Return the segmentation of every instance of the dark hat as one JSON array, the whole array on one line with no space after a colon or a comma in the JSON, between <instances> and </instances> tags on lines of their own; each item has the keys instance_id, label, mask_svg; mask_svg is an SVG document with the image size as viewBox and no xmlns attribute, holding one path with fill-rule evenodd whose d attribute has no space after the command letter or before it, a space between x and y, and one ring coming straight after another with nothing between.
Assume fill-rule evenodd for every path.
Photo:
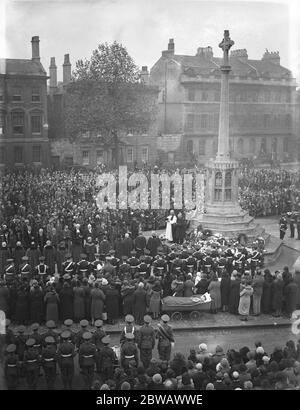
<instances>
[{"instance_id":1,"label":"dark hat","mask_svg":"<svg viewBox=\"0 0 300 410\"><path fill-rule=\"evenodd\" d=\"M27 338L26 345L26 346L30 347L34 346L36 342L35 339L31 338L29 338L28 340Z\"/></svg>"},{"instance_id":2,"label":"dark hat","mask_svg":"<svg viewBox=\"0 0 300 410\"><path fill-rule=\"evenodd\" d=\"M125 336L125 338L129 340L133 340L134 338L134 334L132 333L126 333Z\"/></svg>"},{"instance_id":3,"label":"dark hat","mask_svg":"<svg viewBox=\"0 0 300 410\"><path fill-rule=\"evenodd\" d=\"M100 319L99 319L95 321L95 327L101 327L103 325L103 321Z\"/></svg>"},{"instance_id":4,"label":"dark hat","mask_svg":"<svg viewBox=\"0 0 300 410\"><path fill-rule=\"evenodd\" d=\"M92 338L92 334L89 332L85 332L82 337L83 337L84 340L90 340Z\"/></svg>"},{"instance_id":5,"label":"dark hat","mask_svg":"<svg viewBox=\"0 0 300 410\"><path fill-rule=\"evenodd\" d=\"M56 326L54 321L52 320L50 320L46 322L46 327L49 328L55 328Z\"/></svg>"},{"instance_id":6,"label":"dark hat","mask_svg":"<svg viewBox=\"0 0 300 410\"><path fill-rule=\"evenodd\" d=\"M165 314L161 316L161 320L164 322L169 322L170 321L170 317L166 314Z\"/></svg>"},{"instance_id":7,"label":"dark hat","mask_svg":"<svg viewBox=\"0 0 300 410\"><path fill-rule=\"evenodd\" d=\"M147 256L148 255L150 254L150 250L149 249L145 249L144 252Z\"/></svg>"},{"instance_id":8,"label":"dark hat","mask_svg":"<svg viewBox=\"0 0 300 410\"><path fill-rule=\"evenodd\" d=\"M67 326L72 326L73 322L73 320L71 319L67 319L64 321L64 325Z\"/></svg>"},{"instance_id":9,"label":"dark hat","mask_svg":"<svg viewBox=\"0 0 300 410\"><path fill-rule=\"evenodd\" d=\"M129 323L135 322L134 321L134 317L131 315L129 314L125 316L125 321Z\"/></svg>"},{"instance_id":10,"label":"dark hat","mask_svg":"<svg viewBox=\"0 0 300 410\"><path fill-rule=\"evenodd\" d=\"M72 258L72 257L71 253L68 253L65 255L66 259Z\"/></svg>"},{"instance_id":11,"label":"dark hat","mask_svg":"<svg viewBox=\"0 0 300 410\"><path fill-rule=\"evenodd\" d=\"M7 354L8 353L12 353L16 351L16 345L14 344L9 344L6 349Z\"/></svg>"},{"instance_id":12,"label":"dark hat","mask_svg":"<svg viewBox=\"0 0 300 410\"><path fill-rule=\"evenodd\" d=\"M81 320L79 324L80 324L81 327L86 327L90 324L89 323L86 319L82 319L84 320Z\"/></svg>"},{"instance_id":13,"label":"dark hat","mask_svg":"<svg viewBox=\"0 0 300 410\"><path fill-rule=\"evenodd\" d=\"M149 315L145 315L143 319L145 323L151 323L151 319L152 320L150 316Z\"/></svg>"},{"instance_id":14,"label":"dark hat","mask_svg":"<svg viewBox=\"0 0 300 410\"><path fill-rule=\"evenodd\" d=\"M80 258L85 259L87 258L87 255L83 253L81 255L80 253Z\"/></svg>"},{"instance_id":15,"label":"dark hat","mask_svg":"<svg viewBox=\"0 0 300 410\"><path fill-rule=\"evenodd\" d=\"M29 257L25 255L25 256L22 257L22 260L27 261L25 260L29 260Z\"/></svg>"},{"instance_id":16,"label":"dark hat","mask_svg":"<svg viewBox=\"0 0 300 410\"><path fill-rule=\"evenodd\" d=\"M66 273L66 274L63 275L63 279L66 280L72 279L71 278L71 276L70 275Z\"/></svg>"},{"instance_id":17,"label":"dark hat","mask_svg":"<svg viewBox=\"0 0 300 410\"><path fill-rule=\"evenodd\" d=\"M44 261L45 259L45 257L44 256L40 256L39 259L40 261Z\"/></svg>"},{"instance_id":18,"label":"dark hat","mask_svg":"<svg viewBox=\"0 0 300 410\"><path fill-rule=\"evenodd\" d=\"M133 255L135 255L137 252L134 250L133 249L130 253Z\"/></svg>"},{"instance_id":19,"label":"dark hat","mask_svg":"<svg viewBox=\"0 0 300 410\"><path fill-rule=\"evenodd\" d=\"M20 333L24 333L26 329L25 326L21 325L17 328L17 331Z\"/></svg>"},{"instance_id":20,"label":"dark hat","mask_svg":"<svg viewBox=\"0 0 300 410\"><path fill-rule=\"evenodd\" d=\"M38 330L40 325L37 323L33 323L31 326L31 328L33 331Z\"/></svg>"},{"instance_id":21,"label":"dark hat","mask_svg":"<svg viewBox=\"0 0 300 410\"><path fill-rule=\"evenodd\" d=\"M50 344L55 343L55 341L54 337L50 336L48 336L45 338L45 342L46 344Z\"/></svg>"},{"instance_id":22,"label":"dark hat","mask_svg":"<svg viewBox=\"0 0 300 410\"><path fill-rule=\"evenodd\" d=\"M105 344L109 344L110 342L110 337L108 336L104 336L101 340L102 343Z\"/></svg>"}]
</instances>

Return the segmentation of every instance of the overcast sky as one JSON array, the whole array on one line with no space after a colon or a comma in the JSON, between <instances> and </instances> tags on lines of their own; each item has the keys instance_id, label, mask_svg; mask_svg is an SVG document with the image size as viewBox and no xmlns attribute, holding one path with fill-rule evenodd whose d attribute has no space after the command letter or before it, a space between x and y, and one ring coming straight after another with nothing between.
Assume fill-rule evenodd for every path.
<instances>
[{"instance_id":1,"label":"overcast sky","mask_svg":"<svg viewBox=\"0 0 300 410\"><path fill-rule=\"evenodd\" d=\"M224 29L229 29L231 37L235 42L234 48L246 48L251 59L260 59L267 47L270 51L279 51L282 65L290 68L300 81L300 49L298 40L300 35L295 29L300 26L299 0L255 1L228 1L178 0L28 0L0 0L1 6L0 50L1 57L12 58L31 58L31 37L36 35L40 36L40 47L41 61L48 72L50 57L55 56L58 69L58 80L62 77L61 68L64 54L69 53L74 68L76 59L88 57L100 42L111 42L115 40L123 44L139 66L145 65L152 67L161 54L162 50L166 49L169 37L175 39L175 53L195 55L198 46L212 46L216 56L221 56L221 51L218 47Z\"/></svg>"}]
</instances>

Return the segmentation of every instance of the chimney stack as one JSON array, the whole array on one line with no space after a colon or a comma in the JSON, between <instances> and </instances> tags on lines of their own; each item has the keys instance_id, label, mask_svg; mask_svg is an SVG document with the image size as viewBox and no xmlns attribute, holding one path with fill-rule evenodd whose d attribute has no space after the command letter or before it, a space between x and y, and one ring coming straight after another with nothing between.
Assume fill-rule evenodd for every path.
<instances>
[{"instance_id":1,"label":"chimney stack","mask_svg":"<svg viewBox=\"0 0 300 410\"><path fill-rule=\"evenodd\" d=\"M280 65L280 58L279 51L273 51L273 52L266 49L266 50L262 58L262 60L266 60L270 61L275 64L278 65Z\"/></svg>"},{"instance_id":2,"label":"chimney stack","mask_svg":"<svg viewBox=\"0 0 300 410\"><path fill-rule=\"evenodd\" d=\"M50 78L50 94L52 89L52 92L57 86L57 67L55 63L55 57L51 57L50 62L49 70Z\"/></svg>"},{"instance_id":3,"label":"chimney stack","mask_svg":"<svg viewBox=\"0 0 300 410\"><path fill-rule=\"evenodd\" d=\"M149 85L149 74L148 67L146 66L142 66L141 75L140 73L141 82L146 85Z\"/></svg>"},{"instance_id":4,"label":"chimney stack","mask_svg":"<svg viewBox=\"0 0 300 410\"><path fill-rule=\"evenodd\" d=\"M168 48L167 50L162 51L162 56L163 58L167 58L173 56L175 52L175 46L174 39L169 39Z\"/></svg>"},{"instance_id":5,"label":"chimney stack","mask_svg":"<svg viewBox=\"0 0 300 410\"><path fill-rule=\"evenodd\" d=\"M71 81L71 64L69 58L69 54L65 54L64 56L63 73L63 84L66 85Z\"/></svg>"},{"instance_id":6,"label":"chimney stack","mask_svg":"<svg viewBox=\"0 0 300 410\"><path fill-rule=\"evenodd\" d=\"M32 45L32 60L38 62L40 62L39 43L39 36L34 36L31 41Z\"/></svg>"}]
</instances>

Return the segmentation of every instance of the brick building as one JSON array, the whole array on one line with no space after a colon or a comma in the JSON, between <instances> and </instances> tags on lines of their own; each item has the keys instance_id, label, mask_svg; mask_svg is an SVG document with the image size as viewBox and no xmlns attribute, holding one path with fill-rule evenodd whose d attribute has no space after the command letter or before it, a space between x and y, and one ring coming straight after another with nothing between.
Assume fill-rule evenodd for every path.
<instances>
[{"instance_id":1,"label":"brick building","mask_svg":"<svg viewBox=\"0 0 300 410\"><path fill-rule=\"evenodd\" d=\"M295 123L295 114L297 110L296 82L289 70L281 66L279 53L266 51L261 60L253 60L248 57L247 50L232 50L230 57L231 72L230 77L230 144L232 156L236 158L250 158L263 161L272 159L281 161L295 159L296 134ZM195 56L180 55L176 54L174 40L170 39L167 50L162 52L161 56L150 71L150 84L156 85L160 87L158 131L161 135L181 136L183 152L171 146L168 155L170 161L189 158L202 163L216 154L219 117L221 75L220 70L221 58L214 57L212 47L199 47Z\"/></svg>"},{"instance_id":2,"label":"brick building","mask_svg":"<svg viewBox=\"0 0 300 410\"><path fill-rule=\"evenodd\" d=\"M32 37L32 59L0 59L0 165L8 167L21 167L25 165L48 166L49 154L48 125L47 98L47 74L40 62L39 43L39 37Z\"/></svg>"}]
</instances>

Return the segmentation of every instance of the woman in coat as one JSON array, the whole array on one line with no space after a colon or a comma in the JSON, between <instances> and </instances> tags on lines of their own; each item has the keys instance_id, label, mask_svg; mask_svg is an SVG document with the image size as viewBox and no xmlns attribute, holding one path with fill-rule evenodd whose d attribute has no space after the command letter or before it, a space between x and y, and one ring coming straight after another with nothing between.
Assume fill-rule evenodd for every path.
<instances>
[{"instance_id":1,"label":"woman in coat","mask_svg":"<svg viewBox=\"0 0 300 410\"><path fill-rule=\"evenodd\" d=\"M261 302L261 308L263 313L265 314L269 314L271 313L272 301L272 285L273 279L269 270L265 268L264 275L264 280L262 297Z\"/></svg>"},{"instance_id":2,"label":"woman in coat","mask_svg":"<svg viewBox=\"0 0 300 410\"><path fill-rule=\"evenodd\" d=\"M138 287L135 291L133 297L133 311L135 320L138 325L142 324L143 322L144 315L146 314L147 302L147 293L144 289L144 285L141 281L138 285Z\"/></svg>"},{"instance_id":3,"label":"woman in coat","mask_svg":"<svg viewBox=\"0 0 300 410\"><path fill-rule=\"evenodd\" d=\"M211 303L211 312L213 313L217 313L217 312L221 307L221 299L220 282L218 278L217 274L213 273L211 281L208 287L208 290L210 294L212 300Z\"/></svg>"},{"instance_id":4,"label":"woman in coat","mask_svg":"<svg viewBox=\"0 0 300 410\"><path fill-rule=\"evenodd\" d=\"M94 287L91 291L91 316L92 324L94 324L95 320L100 319L102 320L103 313L104 307L104 303L105 297L104 292L100 289L99 284L98 282L95 282Z\"/></svg>"},{"instance_id":5,"label":"woman in coat","mask_svg":"<svg viewBox=\"0 0 300 410\"><path fill-rule=\"evenodd\" d=\"M234 271L232 272L230 288L229 300L228 311L232 314L238 314L238 310L240 295L240 281L238 277L237 278L237 273L238 272Z\"/></svg>"},{"instance_id":6,"label":"woman in coat","mask_svg":"<svg viewBox=\"0 0 300 410\"><path fill-rule=\"evenodd\" d=\"M241 282L240 291L240 299L238 308L238 312L241 316L241 320L246 321L248 320L249 312L250 311L251 297L253 293L253 289L249 281L248 282L242 283Z\"/></svg>"},{"instance_id":7,"label":"woman in coat","mask_svg":"<svg viewBox=\"0 0 300 410\"><path fill-rule=\"evenodd\" d=\"M260 271L257 271L253 279L252 285L253 289L253 315L257 316L260 315L261 311L261 300L263 292L264 283L264 279L262 276Z\"/></svg>"},{"instance_id":8,"label":"woman in coat","mask_svg":"<svg viewBox=\"0 0 300 410\"><path fill-rule=\"evenodd\" d=\"M222 274L220 286L221 296L221 305L223 312L228 311L229 299L230 294L231 280L229 274L224 270Z\"/></svg>"},{"instance_id":9,"label":"woman in coat","mask_svg":"<svg viewBox=\"0 0 300 410\"><path fill-rule=\"evenodd\" d=\"M120 294L115 285L113 284L112 284L107 287L106 292L106 304L107 320L108 324L114 324L117 320L119 317L119 312Z\"/></svg>"},{"instance_id":10,"label":"woman in coat","mask_svg":"<svg viewBox=\"0 0 300 410\"><path fill-rule=\"evenodd\" d=\"M132 315L133 313L133 294L135 290L135 286L130 284L128 280L124 280L123 284L121 288L122 304L123 312L123 316L125 316L129 314Z\"/></svg>"},{"instance_id":11,"label":"woman in coat","mask_svg":"<svg viewBox=\"0 0 300 410\"><path fill-rule=\"evenodd\" d=\"M79 281L77 281L75 286L73 289L73 296L74 294L73 304L74 320L77 322L85 318L85 292Z\"/></svg>"},{"instance_id":12,"label":"woman in coat","mask_svg":"<svg viewBox=\"0 0 300 410\"><path fill-rule=\"evenodd\" d=\"M89 322L91 318L91 294L92 284L90 283L89 282L87 278L83 278L82 282L82 286L84 290L85 310L85 320L86 318Z\"/></svg>"},{"instance_id":13,"label":"woman in coat","mask_svg":"<svg viewBox=\"0 0 300 410\"><path fill-rule=\"evenodd\" d=\"M59 297L52 286L50 286L44 298L44 300L46 308L46 322L50 320L53 320L56 324L58 323L59 313Z\"/></svg>"},{"instance_id":14,"label":"woman in coat","mask_svg":"<svg viewBox=\"0 0 300 410\"><path fill-rule=\"evenodd\" d=\"M64 282L63 287L60 292L59 294L60 304L60 318L63 323L66 319L73 319L73 290L68 282Z\"/></svg>"},{"instance_id":15,"label":"woman in coat","mask_svg":"<svg viewBox=\"0 0 300 410\"><path fill-rule=\"evenodd\" d=\"M15 309L15 316L16 322L20 325L24 325L28 323L29 319L29 303L28 292L25 287L25 286L21 285L17 292L17 296Z\"/></svg>"},{"instance_id":16,"label":"woman in coat","mask_svg":"<svg viewBox=\"0 0 300 410\"><path fill-rule=\"evenodd\" d=\"M275 317L279 317L281 315L283 302L283 293L284 283L282 279L282 276L280 272L276 272L276 276L272 284L272 307L274 312L273 316Z\"/></svg>"},{"instance_id":17,"label":"woman in coat","mask_svg":"<svg viewBox=\"0 0 300 410\"><path fill-rule=\"evenodd\" d=\"M44 301L44 293L42 289L39 285L37 281L33 281L32 286L29 293L30 315L30 319L31 323L37 323L41 324L44 320L45 317L44 312L45 308Z\"/></svg>"},{"instance_id":18,"label":"woman in coat","mask_svg":"<svg viewBox=\"0 0 300 410\"><path fill-rule=\"evenodd\" d=\"M160 315L161 303L161 295L162 291L159 282L156 282L150 291L149 307L149 311L152 315L153 319L157 319Z\"/></svg>"},{"instance_id":19,"label":"woman in coat","mask_svg":"<svg viewBox=\"0 0 300 410\"><path fill-rule=\"evenodd\" d=\"M298 297L298 294L299 290L297 284L295 283L293 278L290 278L290 280L288 284L284 287L285 313L290 318L292 314L296 309Z\"/></svg>"}]
</instances>

